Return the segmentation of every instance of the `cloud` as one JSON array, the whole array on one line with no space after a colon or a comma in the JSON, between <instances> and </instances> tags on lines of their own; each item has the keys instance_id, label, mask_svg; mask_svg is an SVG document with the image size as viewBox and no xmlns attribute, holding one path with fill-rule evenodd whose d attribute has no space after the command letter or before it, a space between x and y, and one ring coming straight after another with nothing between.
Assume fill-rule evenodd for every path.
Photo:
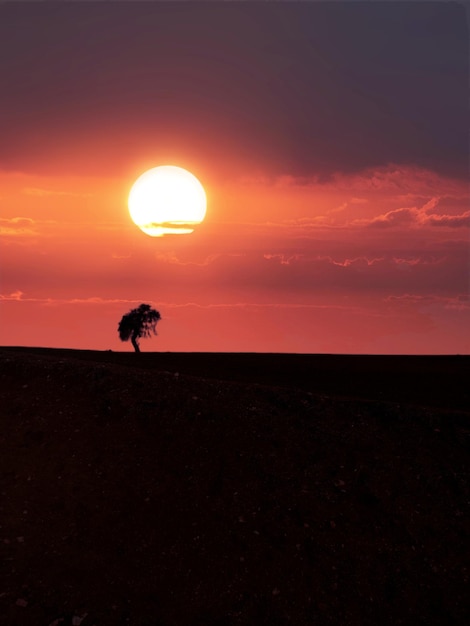
<instances>
[{"instance_id":1,"label":"cloud","mask_svg":"<svg viewBox=\"0 0 470 626\"><path fill-rule=\"evenodd\" d=\"M156 253L155 258L159 261L176 265L187 266L191 265L200 266L206 266L210 264L222 255L218 254L212 254L205 257L200 261L190 260L185 260L178 256L173 252L165 252L163 253Z\"/></svg>"},{"instance_id":2,"label":"cloud","mask_svg":"<svg viewBox=\"0 0 470 626\"><path fill-rule=\"evenodd\" d=\"M435 197L430 200L420 207L411 207L394 209L383 214L370 219L359 219L352 222L352 226L361 226L369 228L388 228L409 227L413 228L430 226L435 227L460 228L466 228L470 227L470 210L458 215L444 215L432 212L437 206L439 202L439 198Z\"/></svg>"},{"instance_id":3,"label":"cloud","mask_svg":"<svg viewBox=\"0 0 470 626\"><path fill-rule=\"evenodd\" d=\"M95 297L79 298L62 298L40 297L25 297L25 293L21 290L17 290L8 294L0 294L0 301L25 302L32 302L50 305L79 304L104 305L120 303L133 304L144 301L146 298L140 299L110 298Z\"/></svg>"},{"instance_id":4,"label":"cloud","mask_svg":"<svg viewBox=\"0 0 470 626\"><path fill-rule=\"evenodd\" d=\"M351 172L336 171L326 178L322 179L317 176L299 176L291 175L278 177L274 182L275 186L288 188L299 187L311 187L321 191L343 191L348 194L355 193L349 203L358 204L369 202L362 196L380 193L395 194L397 198L409 198L419 196L427 197L432 196L468 197L468 183L451 177L439 174L432 170L422 167L392 163L384 165L364 168L359 171ZM266 185L273 184L271 179L265 177L252 181Z\"/></svg>"},{"instance_id":5,"label":"cloud","mask_svg":"<svg viewBox=\"0 0 470 626\"><path fill-rule=\"evenodd\" d=\"M263 256L264 259L271 260L276 260L282 265L289 265L295 262L301 261L305 259L304 255L296 254L290 255L274 253L276 254L265 253Z\"/></svg>"},{"instance_id":6,"label":"cloud","mask_svg":"<svg viewBox=\"0 0 470 626\"><path fill-rule=\"evenodd\" d=\"M350 199L350 203L353 204L365 204L369 202L366 198L365 198L354 197Z\"/></svg>"},{"instance_id":7,"label":"cloud","mask_svg":"<svg viewBox=\"0 0 470 626\"><path fill-rule=\"evenodd\" d=\"M76 298L60 300L54 300L57 302L68 304L90 304L94 305L124 303L133 304L137 302L141 302L145 300L145 298L136 300L131 299L117 298L87 297L89 298Z\"/></svg>"},{"instance_id":8,"label":"cloud","mask_svg":"<svg viewBox=\"0 0 470 626\"><path fill-rule=\"evenodd\" d=\"M22 291L18 290L16 291L6 295L2 294L0 294L0 300L18 301L22 301L23 300L22 296L24 295Z\"/></svg>"},{"instance_id":9,"label":"cloud","mask_svg":"<svg viewBox=\"0 0 470 626\"><path fill-rule=\"evenodd\" d=\"M437 226L455 228L466 228L470 227L470 209L461 215L433 215L428 217L425 223L433 226Z\"/></svg>"},{"instance_id":10,"label":"cloud","mask_svg":"<svg viewBox=\"0 0 470 626\"><path fill-rule=\"evenodd\" d=\"M403 265L404 268L409 268L420 264L423 265L436 264L441 262L445 259L441 258L437 259L431 258L433 259L413 258L401 258L393 257L393 261L400 269Z\"/></svg>"},{"instance_id":11,"label":"cloud","mask_svg":"<svg viewBox=\"0 0 470 626\"><path fill-rule=\"evenodd\" d=\"M30 218L22 217L17 217L13 218L0 218L0 224L4 223L14 225L20 227L29 226L33 224L34 222L35 221Z\"/></svg>"},{"instance_id":12,"label":"cloud","mask_svg":"<svg viewBox=\"0 0 470 626\"><path fill-rule=\"evenodd\" d=\"M252 180L253 187L250 194L250 184L240 186L246 197L243 201L251 206L254 201L248 198L263 198L252 214L258 218L249 223L245 220L245 226L255 229L284 230L286 236L314 236L320 232L336 231L372 225L376 228L407 226L461 227L467 224L469 201L466 184L419 168L390 165L382 168L369 168L355 175L336 172L328 181L319 181L316 176L306 177L285 176ZM244 207L240 207L229 223L233 226ZM260 219L261 212L264 219Z\"/></svg>"},{"instance_id":13,"label":"cloud","mask_svg":"<svg viewBox=\"0 0 470 626\"><path fill-rule=\"evenodd\" d=\"M395 265L400 266L409 266L437 264L444 261L444 257L438 258L431 258L411 257L406 258L394 257L389 258L383 257L373 257L361 256L350 258L336 259L328 255L309 256L304 254L294 254L290 255L279 253L264 253L263 259L278 261L282 265L290 265L294 263L307 263L309 264L317 262L323 263L344 268L362 269L376 265L389 266Z\"/></svg>"},{"instance_id":14,"label":"cloud","mask_svg":"<svg viewBox=\"0 0 470 626\"><path fill-rule=\"evenodd\" d=\"M79 193L66 191L46 189L42 188L31 187L27 187L22 189L22 194L39 197L60 196L85 197L90 197L94 194L88 193Z\"/></svg>"},{"instance_id":15,"label":"cloud","mask_svg":"<svg viewBox=\"0 0 470 626\"><path fill-rule=\"evenodd\" d=\"M419 212L417 208L402 208L393 210L369 220L365 219L355 220L352 224L376 228L386 228L413 224L418 222Z\"/></svg>"},{"instance_id":16,"label":"cloud","mask_svg":"<svg viewBox=\"0 0 470 626\"><path fill-rule=\"evenodd\" d=\"M231 309L260 310L267 309L306 310L334 310L360 313L374 316L378 314L369 308L352 305L346 305L330 303L324 304L285 302L232 302L204 303L192 301L188 302L177 302L161 301L157 306L162 309L181 309L194 308L206 310L217 309ZM27 297L21 290L7 294L0 294L0 301L4 301L28 303L36 303L55 306L68 305L85 305L104 306L116 304L125 304L131 306L148 300L148 298L138 299L112 298L93 297L83 298L49 298Z\"/></svg>"},{"instance_id":17,"label":"cloud","mask_svg":"<svg viewBox=\"0 0 470 626\"><path fill-rule=\"evenodd\" d=\"M39 233L34 229L35 223L33 219L22 217L17 217L13 218L0 218L0 236L18 237L36 235Z\"/></svg>"},{"instance_id":18,"label":"cloud","mask_svg":"<svg viewBox=\"0 0 470 626\"><path fill-rule=\"evenodd\" d=\"M352 267L358 269L372 266L385 260L383 257L369 259L369 258L363 256L359 257L350 259L347 258L342 261L336 261L329 257L323 257L322 260L326 258L328 261L334 265L342 267Z\"/></svg>"},{"instance_id":19,"label":"cloud","mask_svg":"<svg viewBox=\"0 0 470 626\"><path fill-rule=\"evenodd\" d=\"M418 194L425 195L458 195L466 191L466 184L450 177L441 175L431 170L421 167L389 163L381 167L367 168L360 172L351 175L339 173L333 177L330 184L350 191L394 193L398 195Z\"/></svg>"},{"instance_id":20,"label":"cloud","mask_svg":"<svg viewBox=\"0 0 470 626\"><path fill-rule=\"evenodd\" d=\"M25 293L19 289L15 291L8 294L0 294L0 301L21 302L51 303L54 301L50 298L24 297Z\"/></svg>"},{"instance_id":21,"label":"cloud","mask_svg":"<svg viewBox=\"0 0 470 626\"><path fill-rule=\"evenodd\" d=\"M277 250L272 252L265 252L261 257L255 254L247 256L243 262L222 267L218 274L223 281L235 288L250 290L258 290L265 293L283 292L303 294L313 293L352 292L366 294L400 293L413 290L418 293L427 291L431 288L438 288L448 295L462 290L464 285L468 283L468 264L465 255L440 255L433 253L380 255L382 254L343 256L339 253L318 255L290 253Z\"/></svg>"},{"instance_id":22,"label":"cloud","mask_svg":"<svg viewBox=\"0 0 470 626\"><path fill-rule=\"evenodd\" d=\"M165 252L161 253L156 253L155 257L157 261L180 266L193 266L204 267L212 264L219 259L223 257L229 258L234 257L241 257L245 256L244 253L215 253L202 257L197 261L194 257L190 260L185 260L180 254L179 256L174 252Z\"/></svg>"},{"instance_id":23,"label":"cloud","mask_svg":"<svg viewBox=\"0 0 470 626\"><path fill-rule=\"evenodd\" d=\"M0 236L8 237L15 238L19 244L22 237L29 237L34 236L49 237L58 233L58 229L64 230L64 223L57 222L56 220L49 220L45 219L39 220L26 217L15 217L11 218L0 218Z\"/></svg>"},{"instance_id":24,"label":"cloud","mask_svg":"<svg viewBox=\"0 0 470 626\"><path fill-rule=\"evenodd\" d=\"M391 295L385 298L384 301L395 304L414 306L415 305L419 305L428 306L438 304L442 305L447 309L465 311L470 310L470 294L460 294L451 297L435 294L410 294L406 293L401 295Z\"/></svg>"}]
</instances>

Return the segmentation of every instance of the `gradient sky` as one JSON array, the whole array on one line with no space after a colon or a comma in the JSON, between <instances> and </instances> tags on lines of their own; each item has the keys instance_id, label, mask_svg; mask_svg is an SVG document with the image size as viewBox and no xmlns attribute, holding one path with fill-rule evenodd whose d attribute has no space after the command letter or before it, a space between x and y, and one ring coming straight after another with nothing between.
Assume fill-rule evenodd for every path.
<instances>
[{"instance_id":1,"label":"gradient sky","mask_svg":"<svg viewBox=\"0 0 470 626\"><path fill-rule=\"evenodd\" d=\"M470 353L469 39L466 6L455 2L347 2L152 2L4 3L0 5L0 345L14 345L133 350L118 340L117 325L122 315L142 302L152 303L162 315L157 338L141 342L143 350L377 353ZM200 179L208 195L207 219L193 234L151 239L131 223L126 200L134 180L147 169L164 163L187 168Z\"/></svg>"}]
</instances>

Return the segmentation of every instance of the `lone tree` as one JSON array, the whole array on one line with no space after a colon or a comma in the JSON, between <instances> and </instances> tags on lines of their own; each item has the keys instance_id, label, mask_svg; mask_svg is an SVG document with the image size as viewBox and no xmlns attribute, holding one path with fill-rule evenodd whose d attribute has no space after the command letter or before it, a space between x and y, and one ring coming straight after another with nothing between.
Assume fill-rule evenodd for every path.
<instances>
[{"instance_id":1,"label":"lone tree","mask_svg":"<svg viewBox=\"0 0 470 626\"><path fill-rule=\"evenodd\" d=\"M156 324L161 318L160 313L148 304L142 304L137 308L133 309L123 316L118 326L118 331L121 341L127 341L130 339L136 352L140 352L138 340L142 337L150 337L151 333L156 334Z\"/></svg>"}]
</instances>

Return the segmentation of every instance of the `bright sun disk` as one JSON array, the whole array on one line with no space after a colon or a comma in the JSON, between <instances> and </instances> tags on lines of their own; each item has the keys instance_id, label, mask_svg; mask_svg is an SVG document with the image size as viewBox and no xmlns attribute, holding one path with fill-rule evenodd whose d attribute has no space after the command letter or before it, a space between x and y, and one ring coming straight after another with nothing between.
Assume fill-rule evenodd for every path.
<instances>
[{"instance_id":1,"label":"bright sun disk","mask_svg":"<svg viewBox=\"0 0 470 626\"><path fill-rule=\"evenodd\" d=\"M134 183L129 193L128 202L129 212L134 223L145 233L153 237L159 237L170 234L188 234L193 232L195 226L201 223L205 217L207 200L203 186L193 174L186 170L176 166L167 165L153 168L143 173Z\"/></svg>"}]
</instances>

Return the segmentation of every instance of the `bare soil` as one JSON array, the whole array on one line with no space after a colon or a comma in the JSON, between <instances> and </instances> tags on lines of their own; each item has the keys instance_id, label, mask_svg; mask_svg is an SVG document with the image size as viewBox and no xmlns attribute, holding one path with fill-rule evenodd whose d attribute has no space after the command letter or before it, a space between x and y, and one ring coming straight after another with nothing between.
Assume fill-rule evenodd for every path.
<instances>
[{"instance_id":1,"label":"bare soil","mask_svg":"<svg viewBox=\"0 0 470 626\"><path fill-rule=\"evenodd\" d=\"M0 347L0 624L11 626L145 626L324 625L468 624L470 619L468 515L469 511L470 357L393 357L310 355L123 353Z\"/></svg>"}]
</instances>

